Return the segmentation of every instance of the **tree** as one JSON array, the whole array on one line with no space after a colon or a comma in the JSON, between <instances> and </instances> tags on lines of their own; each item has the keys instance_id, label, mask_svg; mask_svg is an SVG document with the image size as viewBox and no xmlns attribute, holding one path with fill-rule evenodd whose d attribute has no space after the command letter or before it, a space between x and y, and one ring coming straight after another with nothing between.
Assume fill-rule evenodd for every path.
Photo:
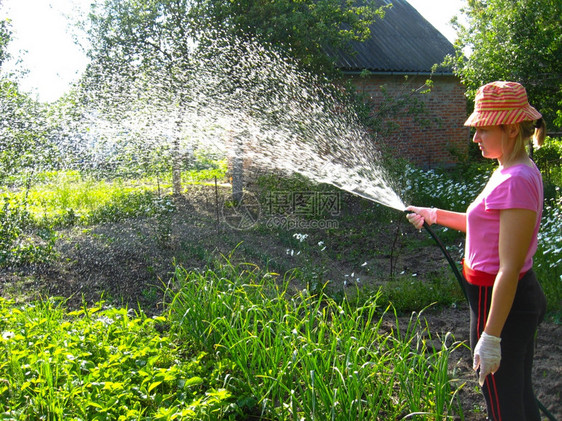
<instances>
[{"instance_id":1,"label":"tree","mask_svg":"<svg viewBox=\"0 0 562 421\"><path fill-rule=\"evenodd\" d=\"M0 108L2 117L0 121L0 182L9 176L21 173L33 174L37 169L52 160L52 149L43 147L48 131L44 120L45 108L39 103L20 91L17 83L12 79L14 75L2 75L0 77ZM0 20L0 67L9 57L7 50L12 34L10 20Z\"/></svg>"},{"instance_id":2,"label":"tree","mask_svg":"<svg viewBox=\"0 0 562 421\"><path fill-rule=\"evenodd\" d=\"M326 54L325 47L333 49L343 49L349 47L349 41L365 41L370 35L370 27L376 19L384 17L384 10L392 5L379 7L371 0L350 0L343 2L339 0L276 0L272 1L258 0L244 0L229 2L221 0L195 0L192 12L199 28L209 27L226 29L236 36L254 38L282 48L286 54L296 59L307 68L317 72L330 73L333 69L332 59Z\"/></svg>"},{"instance_id":3,"label":"tree","mask_svg":"<svg viewBox=\"0 0 562 421\"><path fill-rule=\"evenodd\" d=\"M544 116L548 125L553 123L562 128L562 39L562 26L559 19L562 14L562 1L556 0L468 0L468 5L460 11L466 18L466 25L461 24L458 19L454 21L459 36L455 44L454 70L467 88L467 95L473 99L477 87L495 80L510 80L522 83L527 90L530 101Z\"/></svg>"},{"instance_id":4,"label":"tree","mask_svg":"<svg viewBox=\"0 0 562 421\"><path fill-rule=\"evenodd\" d=\"M52 167L57 158L56 146L51 142L51 133L52 129L49 125L46 118L47 112L47 106L36 101L24 93L20 92L17 84L3 77L0 81L0 108L2 112L2 118L0 122L0 182L9 176L13 176L17 174L26 174L27 178L39 170Z\"/></svg>"},{"instance_id":5,"label":"tree","mask_svg":"<svg viewBox=\"0 0 562 421\"><path fill-rule=\"evenodd\" d=\"M328 46L335 48L345 48L350 40L365 40L370 34L369 27L377 17L383 17L386 6L377 8L371 0L298 0L242 0L234 2L226 2L222 0L97 0L89 16L90 57L93 64L87 74L87 80L95 82L99 74L116 73L128 76L124 80L134 80L142 73L157 71L161 78L163 70L170 77L161 83L167 83L170 90L178 90L178 83L184 84L190 66L189 57L195 47L214 43L217 33L230 35L240 39L247 39L282 49L285 54L308 66L325 71L331 66L324 66L330 61L322 48Z\"/></svg>"},{"instance_id":6,"label":"tree","mask_svg":"<svg viewBox=\"0 0 562 421\"><path fill-rule=\"evenodd\" d=\"M9 22L8 19L0 20L0 68L2 65L8 58L8 54L6 50L7 46L10 41L11 37L11 32Z\"/></svg>"},{"instance_id":7,"label":"tree","mask_svg":"<svg viewBox=\"0 0 562 421\"><path fill-rule=\"evenodd\" d=\"M362 39L368 35L368 28L376 16L382 15L382 9L376 9L368 3L353 0L343 3L339 0L265 1L246 0L237 2L168 0L106 0L95 4L89 17L90 52L91 64L88 68L83 83L84 91L90 95L89 101L106 114L123 123L140 109L145 115L152 111L152 121L170 129L173 140L169 162L173 162L174 190L179 193L179 168L182 159L181 149L190 125L189 119L197 113L197 94L202 76L197 60L190 60L195 52L210 59L222 48L216 38L224 36L226 45L228 37L262 43L297 58L309 68L327 68L328 58L322 51L324 45L340 46L350 39ZM243 56L232 55L227 68L220 69L209 78L221 81L221 85L214 84L214 92L205 96L204 100L219 95L231 98L242 95L248 103L242 81L251 79L245 72L255 74L255 68L236 66ZM158 134L145 131L137 134L144 136ZM263 97L268 95L269 90L263 89ZM231 46L225 45L226 49L232 51ZM126 129L130 135L134 129Z\"/></svg>"},{"instance_id":8,"label":"tree","mask_svg":"<svg viewBox=\"0 0 562 421\"><path fill-rule=\"evenodd\" d=\"M7 47L12 37L11 24L9 19L0 19L0 69L3 63L10 57L7 51ZM0 10L2 7L2 0L0 0Z\"/></svg>"},{"instance_id":9,"label":"tree","mask_svg":"<svg viewBox=\"0 0 562 421\"><path fill-rule=\"evenodd\" d=\"M173 150L171 158L175 193L179 194L181 189L180 175L181 155L180 151L182 122L185 118L184 109L188 99L186 87L191 77L189 58L193 41L191 34L192 25L187 2L183 0L146 0L142 1L126 0L106 0L94 4L89 17L90 56L91 62L86 71L83 87L91 102L101 105L97 112L104 112L106 117L122 120L124 114L130 115L141 109L149 109L162 116L166 116L167 129L171 131Z\"/></svg>"}]
</instances>

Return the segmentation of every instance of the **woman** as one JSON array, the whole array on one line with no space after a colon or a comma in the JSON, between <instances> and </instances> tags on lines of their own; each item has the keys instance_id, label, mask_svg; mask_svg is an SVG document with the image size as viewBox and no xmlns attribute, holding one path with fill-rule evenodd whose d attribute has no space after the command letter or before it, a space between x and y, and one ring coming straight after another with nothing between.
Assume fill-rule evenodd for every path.
<instances>
[{"instance_id":1,"label":"woman","mask_svg":"<svg viewBox=\"0 0 562 421\"><path fill-rule=\"evenodd\" d=\"M426 221L429 225L435 223L467 233L463 270L466 290L470 305L471 345L473 352L473 368L479 372L479 382L486 400L489 420L541 420L532 387L531 376L536 328L544 316L546 300L532 268L532 259L537 247L537 235L542 214L543 190L541 174L528 155L525 146L532 136L539 147L544 140L546 127L540 113L528 103L526 91L522 85L512 82L492 82L479 88L475 100L475 110L464 124L476 128L473 140L479 147L483 157L497 160L499 165L483 190L463 214L434 208L409 207L408 219L418 230Z\"/></svg>"}]
</instances>

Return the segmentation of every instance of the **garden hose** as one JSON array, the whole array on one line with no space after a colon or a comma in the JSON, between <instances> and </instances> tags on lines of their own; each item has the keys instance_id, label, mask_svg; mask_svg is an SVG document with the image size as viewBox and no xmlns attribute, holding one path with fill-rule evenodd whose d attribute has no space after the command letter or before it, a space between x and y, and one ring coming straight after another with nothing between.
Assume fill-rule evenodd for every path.
<instances>
[{"instance_id":1,"label":"garden hose","mask_svg":"<svg viewBox=\"0 0 562 421\"><path fill-rule=\"evenodd\" d=\"M450 266L459 284L467 302L468 302L468 298L463 282L465 282L464 278L456 264L446 249L445 245L441 241L439 238L425 221L423 225L426 230L436 242L442 251Z\"/></svg>"},{"instance_id":2,"label":"garden hose","mask_svg":"<svg viewBox=\"0 0 562 421\"><path fill-rule=\"evenodd\" d=\"M465 280L455 262L450 255L447 250L445 246L439 238L424 220L423 226L430 235L435 241L442 251L452 270L458 282L467 302L468 302L468 297L464 285ZM405 209L404 213L409 214L414 212Z\"/></svg>"},{"instance_id":3,"label":"garden hose","mask_svg":"<svg viewBox=\"0 0 562 421\"><path fill-rule=\"evenodd\" d=\"M425 221L424 222L423 226L426 230L439 246L448 262L454 274L458 281L465 298L468 303L468 297L464 285L465 280L459 269L447 250L445 246L439 238ZM538 406L545 416L551 421L556 421L556 419L539 400L535 397ZM406 213L413 213L410 211L403 211Z\"/></svg>"}]
</instances>

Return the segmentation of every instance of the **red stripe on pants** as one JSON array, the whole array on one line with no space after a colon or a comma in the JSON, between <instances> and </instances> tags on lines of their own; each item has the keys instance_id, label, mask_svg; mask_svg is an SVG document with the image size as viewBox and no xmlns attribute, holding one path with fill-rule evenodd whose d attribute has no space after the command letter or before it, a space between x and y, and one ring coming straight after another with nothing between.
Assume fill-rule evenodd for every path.
<instances>
[{"instance_id":1,"label":"red stripe on pants","mask_svg":"<svg viewBox=\"0 0 562 421\"><path fill-rule=\"evenodd\" d=\"M478 339L480 339L481 333L484 329L486 324L488 314L487 312L489 296L487 287L479 287L479 295L477 333ZM485 384L487 388L487 391L491 405L491 409L493 414L494 420L501 421L501 414L498 396L498 393L494 376L491 374L486 377Z\"/></svg>"}]
</instances>

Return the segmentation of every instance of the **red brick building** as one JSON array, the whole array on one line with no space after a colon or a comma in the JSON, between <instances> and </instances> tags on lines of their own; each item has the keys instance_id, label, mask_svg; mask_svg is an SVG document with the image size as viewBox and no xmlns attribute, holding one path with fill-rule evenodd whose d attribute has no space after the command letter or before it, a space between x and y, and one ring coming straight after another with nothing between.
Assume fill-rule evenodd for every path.
<instances>
[{"instance_id":1,"label":"red brick building","mask_svg":"<svg viewBox=\"0 0 562 421\"><path fill-rule=\"evenodd\" d=\"M392 3L392 8L387 9L384 19L376 21L371 29L371 37L363 43L352 43L349 51L332 53L336 60L336 66L351 80L358 90L366 95L372 105L374 115L386 119L385 125L394 127L378 140L388 146L393 153L423 167L447 166L458 162L459 157L467 154L469 140L469 130L463 126L467 113L464 89L459 80L450 70L442 67L436 72L432 72L433 66L442 63L447 54L453 54L454 50L452 44L405 0L377 0L380 5ZM424 82L430 78L433 83L431 90L425 94ZM388 112L389 104L397 108L393 114Z\"/></svg>"}]
</instances>

